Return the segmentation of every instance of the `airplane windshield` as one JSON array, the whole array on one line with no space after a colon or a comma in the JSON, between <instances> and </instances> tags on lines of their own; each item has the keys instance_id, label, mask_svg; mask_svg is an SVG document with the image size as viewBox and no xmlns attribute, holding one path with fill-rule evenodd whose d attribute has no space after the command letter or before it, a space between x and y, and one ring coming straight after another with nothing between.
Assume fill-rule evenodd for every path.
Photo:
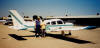
<instances>
[{"instance_id":1,"label":"airplane windshield","mask_svg":"<svg viewBox=\"0 0 100 48\"><path fill-rule=\"evenodd\" d=\"M57 21L58 24L63 24L63 22L61 21Z\"/></svg>"}]
</instances>

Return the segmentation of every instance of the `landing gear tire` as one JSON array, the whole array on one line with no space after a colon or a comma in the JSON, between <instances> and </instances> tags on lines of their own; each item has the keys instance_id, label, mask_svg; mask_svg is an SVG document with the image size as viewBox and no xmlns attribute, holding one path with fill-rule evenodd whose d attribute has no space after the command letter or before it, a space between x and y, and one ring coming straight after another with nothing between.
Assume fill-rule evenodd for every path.
<instances>
[{"instance_id":1,"label":"landing gear tire","mask_svg":"<svg viewBox=\"0 0 100 48\"><path fill-rule=\"evenodd\" d=\"M64 31L61 31L61 35L64 36L65 36L65 35Z\"/></svg>"},{"instance_id":2,"label":"landing gear tire","mask_svg":"<svg viewBox=\"0 0 100 48\"><path fill-rule=\"evenodd\" d=\"M68 35L72 35L70 30L68 34Z\"/></svg>"}]
</instances>

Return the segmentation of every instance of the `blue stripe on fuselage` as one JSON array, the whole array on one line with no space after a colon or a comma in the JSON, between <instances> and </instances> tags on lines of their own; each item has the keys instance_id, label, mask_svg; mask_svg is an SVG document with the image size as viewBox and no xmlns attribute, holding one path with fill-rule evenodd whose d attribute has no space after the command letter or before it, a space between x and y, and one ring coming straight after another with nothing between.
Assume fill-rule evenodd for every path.
<instances>
[{"instance_id":1,"label":"blue stripe on fuselage","mask_svg":"<svg viewBox=\"0 0 100 48\"><path fill-rule=\"evenodd\" d=\"M74 26L72 25L60 24L62 25L46 25L46 30L49 30L49 27L58 27L69 26Z\"/></svg>"}]
</instances>

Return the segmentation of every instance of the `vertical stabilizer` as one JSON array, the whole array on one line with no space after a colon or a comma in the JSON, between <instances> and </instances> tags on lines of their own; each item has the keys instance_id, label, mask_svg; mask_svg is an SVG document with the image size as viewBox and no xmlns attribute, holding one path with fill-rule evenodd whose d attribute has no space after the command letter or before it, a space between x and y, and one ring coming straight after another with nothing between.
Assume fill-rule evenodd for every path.
<instances>
[{"instance_id":1,"label":"vertical stabilizer","mask_svg":"<svg viewBox=\"0 0 100 48\"><path fill-rule=\"evenodd\" d=\"M26 30L27 29L24 24L25 24L25 22L22 16L20 15L19 14L16 10L12 10L8 11L10 12L12 18L13 24L13 26L9 28L12 28L22 30Z\"/></svg>"},{"instance_id":2,"label":"vertical stabilizer","mask_svg":"<svg viewBox=\"0 0 100 48\"><path fill-rule=\"evenodd\" d=\"M8 11L10 12L12 19L14 27L15 26L21 26L25 24L25 22L22 16L20 15L19 14L16 10L12 10Z\"/></svg>"}]
</instances>

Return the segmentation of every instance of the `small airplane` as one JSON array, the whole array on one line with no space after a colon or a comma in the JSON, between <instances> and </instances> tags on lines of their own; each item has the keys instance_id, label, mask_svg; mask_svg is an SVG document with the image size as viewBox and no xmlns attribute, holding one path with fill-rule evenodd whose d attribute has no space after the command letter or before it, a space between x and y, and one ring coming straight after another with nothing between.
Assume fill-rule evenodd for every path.
<instances>
[{"instance_id":1,"label":"small airplane","mask_svg":"<svg viewBox=\"0 0 100 48\"><path fill-rule=\"evenodd\" d=\"M44 21L46 25L46 32L59 31L64 32L62 31L67 31L65 30L69 31L69 34L71 30L79 30L84 29L88 29L92 26L79 27L74 27L74 24L72 23L64 23L63 20L59 19L50 19L48 20L44 20ZM32 29L34 32L34 27L35 21L29 22L25 22L22 16L15 10L9 10L10 14L12 18L13 24L14 25L9 27L9 28L18 29L19 30L23 30ZM92 27L93 29L93 26Z\"/></svg>"},{"instance_id":2,"label":"small airplane","mask_svg":"<svg viewBox=\"0 0 100 48\"><path fill-rule=\"evenodd\" d=\"M0 23L5 24L6 22L6 20L0 20Z\"/></svg>"}]
</instances>

